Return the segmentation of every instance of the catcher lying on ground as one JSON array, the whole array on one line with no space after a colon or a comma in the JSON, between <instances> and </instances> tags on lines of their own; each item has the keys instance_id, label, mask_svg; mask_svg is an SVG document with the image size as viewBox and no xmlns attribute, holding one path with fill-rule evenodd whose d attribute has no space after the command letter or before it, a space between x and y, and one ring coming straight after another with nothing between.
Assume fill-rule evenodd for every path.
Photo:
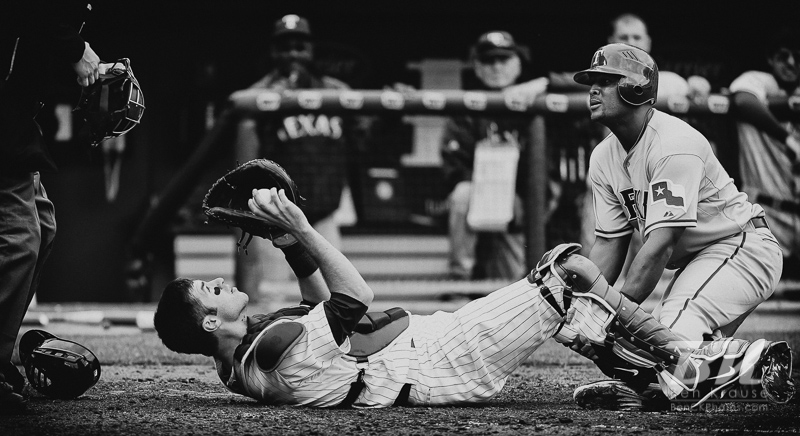
<instances>
[{"instance_id":1,"label":"catcher lying on ground","mask_svg":"<svg viewBox=\"0 0 800 436\"><path fill-rule=\"evenodd\" d=\"M284 189L256 190L269 184L269 175L263 184L249 186L248 211L272 228L267 235L283 252L299 280L302 304L269 314L246 317L248 296L218 279L209 282L179 278L166 286L155 313L155 326L163 343L173 351L211 356L215 359L218 374L229 390L265 403L329 407L385 407L395 405L437 405L487 402L502 389L508 376L549 337L569 343L577 334L607 341L614 337L621 356L641 365L645 360L659 369L665 392L671 396L699 390L704 396L719 386L707 386L710 371L717 375L732 369L735 375L725 377L726 383L755 378L773 401L786 402L792 394L790 348L784 343L730 341L716 342L701 350L683 348L671 332L607 284L595 265L576 253L579 244L563 244L548 252L528 276L450 313L440 312L427 316L414 315L400 309L367 314L374 293L349 261L314 230ZM726 350L742 350L741 357L731 360Z\"/></svg>"}]
</instances>

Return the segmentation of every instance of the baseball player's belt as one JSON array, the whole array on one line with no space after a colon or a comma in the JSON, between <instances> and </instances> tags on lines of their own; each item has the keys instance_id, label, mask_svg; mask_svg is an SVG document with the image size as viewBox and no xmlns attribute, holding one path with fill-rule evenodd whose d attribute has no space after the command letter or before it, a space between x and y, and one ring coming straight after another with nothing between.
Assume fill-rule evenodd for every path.
<instances>
[{"instance_id":1,"label":"baseball player's belt","mask_svg":"<svg viewBox=\"0 0 800 436\"><path fill-rule=\"evenodd\" d=\"M797 202L789 200L784 200L778 199L767 195L761 194L756 195L756 201L758 204L765 205L771 208L800 215L800 202Z\"/></svg>"},{"instance_id":2,"label":"baseball player's belt","mask_svg":"<svg viewBox=\"0 0 800 436\"><path fill-rule=\"evenodd\" d=\"M397 307L381 312L370 312L364 315L357 325L354 332L350 337L351 350L347 355L356 358L356 362L367 362L369 356L374 354L386 347L408 328L410 319L406 311ZM352 406L366 385L363 381L364 370L360 369L356 382L352 383L348 394L338 407L343 408L348 408ZM411 384L405 384L396 398L394 405L401 406L407 405L410 392Z\"/></svg>"},{"instance_id":3,"label":"baseball player's belt","mask_svg":"<svg viewBox=\"0 0 800 436\"><path fill-rule=\"evenodd\" d=\"M669 262L666 266L666 269L673 270L684 268L697 255L698 251L685 256L678 260L673 262ZM765 228L769 229L769 226L765 217L762 216L751 218L749 222L752 224L755 229L761 228Z\"/></svg>"}]
</instances>

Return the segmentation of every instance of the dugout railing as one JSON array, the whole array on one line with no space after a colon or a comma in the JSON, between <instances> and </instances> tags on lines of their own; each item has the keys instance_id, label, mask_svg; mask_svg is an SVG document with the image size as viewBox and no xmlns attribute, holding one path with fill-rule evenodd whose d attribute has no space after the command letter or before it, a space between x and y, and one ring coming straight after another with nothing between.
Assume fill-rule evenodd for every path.
<instances>
[{"instance_id":1,"label":"dugout railing","mask_svg":"<svg viewBox=\"0 0 800 436\"><path fill-rule=\"evenodd\" d=\"M530 106L517 96L494 92L461 91L457 90L426 90L410 92L399 92L387 90L303 90L280 93L262 90L242 90L231 94L230 99L233 108L244 113L264 112L282 114L316 112L330 114L346 113L361 114L374 114L399 113L406 115L435 115L444 116L469 113L479 115L490 115L499 116L526 113L531 115L530 129L531 149L528 155L529 177L527 184L530 199L526 203L526 218L527 258L529 264L540 258L547 248L545 244L545 217L540 211L544 209L548 173L546 168L547 152L547 133L544 118L549 114L588 114L587 93L560 94L550 93L539 95ZM696 103L684 97L672 97L657 103L655 108L676 115L708 115L725 116L733 112L733 101L729 96L714 94ZM793 110L800 114L800 97L771 100L770 105Z\"/></svg>"},{"instance_id":2,"label":"dugout railing","mask_svg":"<svg viewBox=\"0 0 800 436\"><path fill-rule=\"evenodd\" d=\"M545 215L537 212L544 208L547 185L547 138L546 117L561 114L579 117L588 113L587 93L542 93L530 105L521 99L498 92L447 90L426 90L399 92L387 90L305 90L277 92L265 90L240 90L230 95L228 107L222 111L213 127L207 132L186 163L152 202L150 208L132 236L130 248L134 257L145 257L153 235L162 231L193 190L221 147L230 147L236 142L233 138L238 124L243 117L258 114L284 115L302 113L349 114L358 115L416 115L447 116L461 114L490 115L495 116L529 114L531 118L529 126L531 141L528 155L529 177L527 183L529 198L526 202L526 255L530 267L546 252ZM732 97L713 93L701 101L692 101L683 97L672 97L655 104L659 110L680 116L719 117L736 116ZM794 117L800 116L800 97L770 99L770 109Z\"/></svg>"}]
</instances>

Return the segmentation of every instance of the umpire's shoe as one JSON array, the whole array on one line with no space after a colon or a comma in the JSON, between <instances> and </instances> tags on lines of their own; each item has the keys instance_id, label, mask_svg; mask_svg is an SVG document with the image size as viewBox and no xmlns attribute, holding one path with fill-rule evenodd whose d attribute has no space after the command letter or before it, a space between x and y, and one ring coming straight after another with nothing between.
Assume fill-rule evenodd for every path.
<instances>
[{"instance_id":1,"label":"umpire's shoe","mask_svg":"<svg viewBox=\"0 0 800 436\"><path fill-rule=\"evenodd\" d=\"M23 397L23 396L15 392L10 384L5 382L0 382L0 415L23 413L27 410L26 406L26 402Z\"/></svg>"},{"instance_id":2,"label":"umpire's shoe","mask_svg":"<svg viewBox=\"0 0 800 436\"><path fill-rule=\"evenodd\" d=\"M9 362L0 365L0 415L22 413L26 411L26 401L22 394L23 389L25 386L25 380L14 365Z\"/></svg>"},{"instance_id":3,"label":"umpire's shoe","mask_svg":"<svg viewBox=\"0 0 800 436\"><path fill-rule=\"evenodd\" d=\"M580 407L588 409L598 409L632 411L651 411L668 410L670 403L666 396L662 393L658 384L651 384L643 390L639 391L635 390L620 380L604 380L578 387L575 391L573 396L575 401Z\"/></svg>"}]
</instances>

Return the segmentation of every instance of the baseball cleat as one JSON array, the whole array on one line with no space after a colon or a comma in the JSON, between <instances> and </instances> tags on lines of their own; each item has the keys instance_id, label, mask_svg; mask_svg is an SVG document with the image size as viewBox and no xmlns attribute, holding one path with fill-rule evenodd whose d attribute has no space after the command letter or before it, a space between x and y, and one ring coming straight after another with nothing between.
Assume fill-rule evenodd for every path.
<instances>
[{"instance_id":1,"label":"baseball cleat","mask_svg":"<svg viewBox=\"0 0 800 436\"><path fill-rule=\"evenodd\" d=\"M642 411L665 410L669 407L669 401L663 394L657 384L651 384L640 393L619 380L604 380L578 387L575 391L573 397L575 401L580 407L588 409L598 409L632 411Z\"/></svg>"}]
</instances>

